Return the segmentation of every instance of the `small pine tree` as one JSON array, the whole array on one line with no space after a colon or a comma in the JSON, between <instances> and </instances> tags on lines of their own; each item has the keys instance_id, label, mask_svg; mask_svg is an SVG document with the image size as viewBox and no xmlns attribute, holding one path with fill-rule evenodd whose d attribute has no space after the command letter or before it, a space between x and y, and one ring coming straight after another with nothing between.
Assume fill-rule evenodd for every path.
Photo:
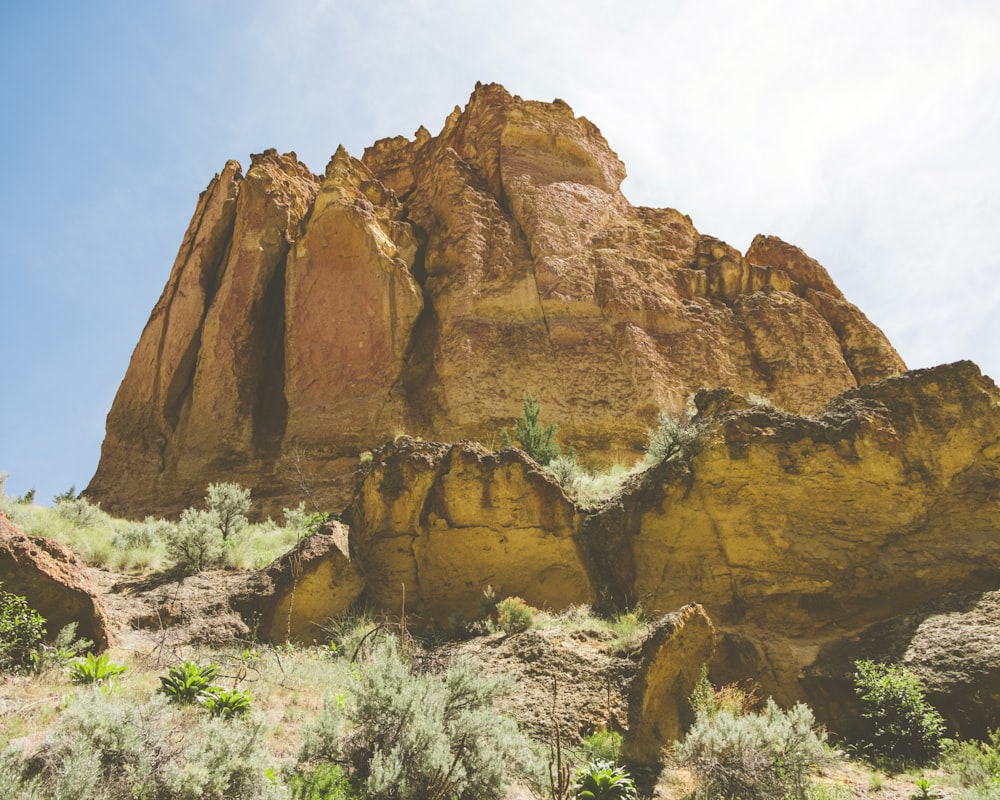
<instances>
[{"instance_id":1,"label":"small pine tree","mask_svg":"<svg viewBox=\"0 0 1000 800\"><path fill-rule=\"evenodd\" d=\"M526 453L543 466L561 455L561 449L555 438L558 427L554 422L545 427L539 420L541 408L539 403L529 392L524 395L522 418L516 421L514 428L514 436ZM512 441L506 427L500 431L504 446L512 446Z\"/></svg>"}]
</instances>

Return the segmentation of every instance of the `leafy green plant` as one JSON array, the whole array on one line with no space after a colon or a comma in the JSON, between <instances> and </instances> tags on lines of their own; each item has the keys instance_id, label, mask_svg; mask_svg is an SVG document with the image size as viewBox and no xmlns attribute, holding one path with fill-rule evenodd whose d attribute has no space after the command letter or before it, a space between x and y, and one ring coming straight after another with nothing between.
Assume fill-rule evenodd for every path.
<instances>
[{"instance_id":1,"label":"leafy green plant","mask_svg":"<svg viewBox=\"0 0 1000 800\"><path fill-rule=\"evenodd\" d=\"M24 672L36 667L43 645L43 641L46 634L45 621L38 612L31 608L24 597L0 590L0 671L17 672Z\"/></svg>"},{"instance_id":2,"label":"leafy green plant","mask_svg":"<svg viewBox=\"0 0 1000 800\"><path fill-rule=\"evenodd\" d=\"M246 716L249 712L254 698L248 692L234 689L228 690L215 686L206 688L197 700L213 715L227 719Z\"/></svg>"},{"instance_id":3,"label":"leafy green plant","mask_svg":"<svg viewBox=\"0 0 1000 800\"><path fill-rule=\"evenodd\" d=\"M574 799L579 800L638 800L638 794L633 780L624 768L603 760L595 760L587 763L578 770L572 789Z\"/></svg>"},{"instance_id":4,"label":"leafy green plant","mask_svg":"<svg viewBox=\"0 0 1000 800\"><path fill-rule=\"evenodd\" d=\"M180 703L192 703L198 701L203 694L211 688L212 683L218 672L219 667L214 664L200 665L190 660L184 660L178 665L169 666L166 675L159 678L161 685L160 690L172 701Z\"/></svg>"},{"instance_id":5,"label":"leafy green plant","mask_svg":"<svg viewBox=\"0 0 1000 800\"><path fill-rule=\"evenodd\" d=\"M514 425L514 436L524 451L540 465L545 466L560 455L561 449L555 438L558 427L554 422L545 427L539 420L541 410L540 405L530 393L526 393L523 399L522 416ZM512 446L512 437L504 427L501 431L501 436L504 446Z\"/></svg>"},{"instance_id":6,"label":"leafy green plant","mask_svg":"<svg viewBox=\"0 0 1000 800\"><path fill-rule=\"evenodd\" d=\"M744 800L769 800L773 798L805 798L809 785L809 774L825 757L822 735L814 730L814 718L808 707L799 704L784 712L770 698L761 714L736 714L722 709L713 714L700 713L683 742L675 744L674 756L679 764L690 769L698 781L699 791L708 797L740 798Z\"/></svg>"},{"instance_id":7,"label":"leafy green plant","mask_svg":"<svg viewBox=\"0 0 1000 800\"><path fill-rule=\"evenodd\" d=\"M300 765L288 782L292 800L361 800L361 796L352 787L342 767L329 761L316 765Z\"/></svg>"},{"instance_id":8,"label":"leafy green plant","mask_svg":"<svg viewBox=\"0 0 1000 800\"><path fill-rule=\"evenodd\" d=\"M99 508L99 504L92 504L85 498L79 496L60 499L55 503L54 508L57 513L75 526L84 528L110 524L111 517Z\"/></svg>"},{"instance_id":9,"label":"leafy green plant","mask_svg":"<svg viewBox=\"0 0 1000 800\"><path fill-rule=\"evenodd\" d=\"M73 661L69 666L69 675L71 682L78 684L104 684L123 674L127 671L127 666L111 662L107 653L95 657L92 653L88 653L84 658Z\"/></svg>"},{"instance_id":10,"label":"leafy green plant","mask_svg":"<svg viewBox=\"0 0 1000 800\"><path fill-rule=\"evenodd\" d=\"M876 663L869 659L855 662L854 686L861 708L861 716L866 722L865 740L870 754L876 759L883 759L891 766L920 765L933 761L941 752L945 728L943 718L926 699L924 688L916 675L902 666Z\"/></svg>"},{"instance_id":11,"label":"leafy green plant","mask_svg":"<svg viewBox=\"0 0 1000 800\"><path fill-rule=\"evenodd\" d=\"M503 599L496 605L497 619L497 625L499 629L508 634L519 633L527 630L532 626L534 615L534 609L521 598L516 596Z\"/></svg>"},{"instance_id":12,"label":"leafy green plant","mask_svg":"<svg viewBox=\"0 0 1000 800\"><path fill-rule=\"evenodd\" d=\"M1000 728L989 733L986 741L966 740L953 740L946 743L942 760L942 764L947 771L955 775L963 787L973 789L987 787L993 789L996 795L1000 798Z\"/></svg>"},{"instance_id":13,"label":"leafy green plant","mask_svg":"<svg viewBox=\"0 0 1000 800\"><path fill-rule=\"evenodd\" d=\"M911 800L934 800L941 797L941 793L930 780L923 776L916 779L915 784L917 792L911 795Z\"/></svg>"},{"instance_id":14,"label":"leafy green plant","mask_svg":"<svg viewBox=\"0 0 1000 800\"><path fill-rule=\"evenodd\" d=\"M611 621L611 630L614 638L608 645L608 651L613 654L626 654L639 647L649 631L649 623L644 614L641 607L637 605L632 609L616 614Z\"/></svg>"}]
</instances>

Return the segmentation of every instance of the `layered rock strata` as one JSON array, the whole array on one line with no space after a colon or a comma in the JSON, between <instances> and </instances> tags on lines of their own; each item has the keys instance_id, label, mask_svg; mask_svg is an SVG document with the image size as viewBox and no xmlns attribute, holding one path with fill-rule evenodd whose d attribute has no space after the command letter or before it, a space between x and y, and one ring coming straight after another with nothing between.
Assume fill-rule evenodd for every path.
<instances>
[{"instance_id":1,"label":"layered rock strata","mask_svg":"<svg viewBox=\"0 0 1000 800\"><path fill-rule=\"evenodd\" d=\"M358 160L339 148L322 175L314 175L293 155L268 151L253 158L246 175L231 161L202 195L161 299L152 312L109 415L100 464L86 493L110 511L123 515L175 514L201 497L209 481L234 480L252 488L261 514L295 505L305 493L329 508L342 508L350 498L357 455L403 432L429 439L489 441L519 413L523 392L533 392L553 419L563 420L562 437L596 463L638 452L659 410L678 410L698 388L722 385L768 397L792 411L815 411L840 392L905 369L883 334L841 295L822 265L775 237L757 237L746 254L701 232L678 210L633 207L619 190L626 169L595 126L565 104L524 101L496 85L477 86L464 110L455 109L439 134L380 140Z\"/></svg>"}]
</instances>

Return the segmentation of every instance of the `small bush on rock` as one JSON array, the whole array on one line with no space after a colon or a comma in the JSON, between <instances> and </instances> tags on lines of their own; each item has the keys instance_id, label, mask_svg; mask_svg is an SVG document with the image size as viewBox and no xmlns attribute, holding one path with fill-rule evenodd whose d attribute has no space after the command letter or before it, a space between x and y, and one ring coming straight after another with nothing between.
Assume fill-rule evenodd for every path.
<instances>
[{"instance_id":1,"label":"small bush on rock","mask_svg":"<svg viewBox=\"0 0 1000 800\"><path fill-rule=\"evenodd\" d=\"M786 713L770 699L761 714L737 714L722 709L713 714L699 713L684 742L675 744L675 756L680 764L689 768L697 778L699 796L710 798L720 797L747 800L782 800L786 798L805 798L809 787L809 774L824 758L823 738L813 729L814 719L809 708L799 703Z\"/></svg>"},{"instance_id":2,"label":"small bush on rock","mask_svg":"<svg viewBox=\"0 0 1000 800\"><path fill-rule=\"evenodd\" d=\"M870 660L862 660L855 663L854 685L861 707L861 716L867 722L865 737L870 754L876 759L883 759L891 767L925 764L934 760L941 752L945 728L943 719L937 710L926 700L924 688L917 676L902 666L876 663Z\"/></svg>"},{"instance_id":3,"label":"small bush on rock","mask_svg":"<svg viewBox=\"0 0 1000 800\"><path fill-rule=\"evenodd\" d=\"M691 459L698 451L704 431L702 425L695 423L689 416L671 416L660 412L657 430L649 432L649 440L646 451L646 461L653 464L667 461Z\"/></svg>"},{"instance_id":4,"label":"small bush on rock","mask_svg":"<svg viewBox=\"0 0 1000 800\"><path fill-rule=\"evenodd\" d=\"M545 466L560 455L561 449L555 438L557 426L554 422L545 427L539 420L541 411L540 405L531 394L524 394L522 418L516 421L514 428L514 436L524 451L540 465ZM501 430L501 435L504 446L512 446L512 439L506 428Z\"/></svg>"}]
</instances>

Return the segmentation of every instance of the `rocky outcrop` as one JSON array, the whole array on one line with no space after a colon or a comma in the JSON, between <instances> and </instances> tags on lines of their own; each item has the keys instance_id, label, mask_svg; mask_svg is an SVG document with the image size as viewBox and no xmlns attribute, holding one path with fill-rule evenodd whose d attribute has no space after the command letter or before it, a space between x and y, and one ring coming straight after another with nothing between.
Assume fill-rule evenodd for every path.
<instances>
[{"instance_id":1,"label":"rocky outcrop","mask_svg":"<svg viewBox=\"0 0 1000 800\"><path fill-rule=\"evenodd\" d=\"M622 756L631 763L656 764L660 762L663 749L682 737L691 721L690 698L704 667L712 657L715 647L715 629L702 607L696 604L689 604L678 611L666 615L656 623L641 649L639 669L630 687L628 711L628 729Z\"/></svg>"},{"instance_id":2,"label":"rocky outcrop","mask_svg":"<svg viewBox=\"0 0 1000 800\"><path fill-rule=\"evenodd\" d=\"M428 439L489 441L518 414L523 391L531 391L561 425L562 439L596 463L639 451L659 410L680 410L694 390L721 385L764 396L793 411L815 411L840 392L903 370L903 363L880 331L843 297L820 264L774 237L758 237L746 254L697 231L689 218L674 210L633 207L619 190L626 169L595 126L561 101L532 103L489 84L477 87L464 110L456 108L436 137L421 128L412 140L400 137L378 141L358 160L339 148L322 176L314 175L291 154L255 155L245 177L232 161L203 193L165 289L144 331L108 418L100 465L86 493L109 511L126 515L175 514L201 496L208 482L233 479L252 488L259 513L276 513L307 495L333 509L349 501L357 455L405 431Z\"/></svg>"},{"instance_id":3,"label":"rocky outcrop","mask_svg":"<svg viewBox=\"0 0 1000 800\"><path fill-rule=\"evenodd\" d=\"M552 477L517 449L490 452L475 443L433 444L404 437L376 451L359 472L356 494L348 512L351 567L337 554L336 574L363 573L365 601L397 614L404 609L417 623L444 629L451 619L479 617L483 589L491 585L499 597L518 595L533 606L558 610L583 602L611 610L640 605L654 616L697 602L716 625L717 647L710 669L715 682L756 680L762 693L786 704L805 699L834 728L842 724L850 690L850 653L885 659L904 653L878 626L910 619L957 591L992 591L1000 588L1000 390L970 362L905 374L845 392L816 417L798 416L723 389L698 393L700 448L637 475L618 496L595 510L579 510ZM952 720L964 732L987 724L973 702ZM979 667L981 692L993 692L990 670ZM977 629L997 633L992 617L983 613ZM871 652L857 649L867 636L877 645Z\"/></svg>"},{"instance_id":4,"label":"rocky outcrop","mask_svg":"<svg viewBox=\"0 0 1000 800\"><path fill-rule=\"evenodd\" d=\"M257 635L266 641L277 642L295 641L308 643L325 638L323 627L332 619L343 615L359 597L364 587L364 579L348 555L347 530L341 523L331 522L263 570L253 576L230 600L230 605L252 624Z\"/></svg>"},{"instance_id":5,"label":"rocky outcrop","mask_svg":"<svg viewBox=\"0 0 1000 800\"><path fill-rule=\"evenodd\" d=\"M66 626L76 622L77 637L90 639L97 650L105 650L112 640L106 612L96 587L86 574L86 567L67 547L56 541L40 537L29 537L19 530L5 513L0 512L0 584L5 591L25 598L28 606L36 610L45 619L47 634L51 640Z\"/></svg>"},{"instance_id":6,"label":"rocky outcrop","mask_svg":"<svg viewBox=\"0 0 1000 800\"><path fill-rule=\"evenodd\" d=\"M351 557L367 575L364 599L377 606L416 615L425 625L443 627L458 614L468 620L480 616L484 590L491 586L498 598L518 596L537 608L594 603L595 595L577 543L578 511L554 481L521 451L509 448L493 454L472 441L449 445L420 442L404 436L374 453L374 458L359 471L357 492L347 514L351 527Z\"/></svg>"},{"instance_id":7,"label":"rocky outcrop","mask_svg":"<svg viewBox=\"0 0 1000 800\"><path fill-rule=\"evenodd\" d=\"M1000 587L1000 398L997 387L970 362L910 373L846 392L817 417L797 416L720 391L699 394L697 401L709 424L703 448L691 459L669 462L648 473L645 484L590 520L589 539L611 567L597 591L660 612L694 599L704 606L721 635L712 673L717 680L741 680L751 675L780 702L808 699L809 681L804 677L823 649L836 648L887 620L900 617L955 591Z\"/></svg>"}]
</instances>

